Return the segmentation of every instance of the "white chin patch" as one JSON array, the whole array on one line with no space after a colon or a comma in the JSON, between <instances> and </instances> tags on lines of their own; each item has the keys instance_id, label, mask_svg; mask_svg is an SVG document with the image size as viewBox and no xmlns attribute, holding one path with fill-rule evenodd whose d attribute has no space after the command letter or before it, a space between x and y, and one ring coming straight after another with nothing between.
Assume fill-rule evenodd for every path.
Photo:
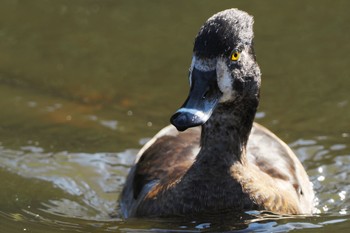
<instances>
[{"instance_id":1,"label":"white chin patch","mask_svg":"<svg viewBox=\"0 0 350 233\"><path fill-rule=\"evenodd\" d=\"M222 103L228 101L233 100L232 80L231 74L226 64L223 60L219 59L216 66L218 81L218 86L220 90L223 94L219 102Z\"/></svg>"},{"instance_id":2,"label":"white chin patch","mask_svg":"<svg viewBox=\"0 0 350 233\"><path fill-rule=\"evenodd\" d=\"M181 108L175 113L189 113L194 115L201 119L201 120L206 121L209 119L209 115L205 113L202 111L196 109L186 108Z\"/></svg>"}]
</instances>

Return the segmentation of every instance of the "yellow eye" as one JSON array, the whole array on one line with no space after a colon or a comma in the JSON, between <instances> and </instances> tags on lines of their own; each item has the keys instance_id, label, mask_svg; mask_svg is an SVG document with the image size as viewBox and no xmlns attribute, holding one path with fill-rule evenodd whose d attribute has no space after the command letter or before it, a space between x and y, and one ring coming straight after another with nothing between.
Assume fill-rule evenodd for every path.
<instances>
[{"instance_id":1,"label":"yellow eye","mask_svg":"<svg viewBox=\"0 0 350 233\"><path fill-rule=\"evenodd\" d=\"M233 61L237 61L240 57L240 53L238 52L233 52L231 56L231 60Z\"/></svg>"}]
</instances>

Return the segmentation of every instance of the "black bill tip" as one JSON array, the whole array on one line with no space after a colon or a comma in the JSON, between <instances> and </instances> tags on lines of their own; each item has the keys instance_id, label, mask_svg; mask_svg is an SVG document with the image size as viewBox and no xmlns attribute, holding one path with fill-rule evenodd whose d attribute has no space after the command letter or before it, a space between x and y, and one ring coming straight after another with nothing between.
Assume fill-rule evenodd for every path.
<instances>
[{"instance_id":1,"label":"black bill tip","mask_svg":"<svg viewBox=\"0 0 350 233\"><path fill-rule=\"evenodd\" d=\"M199 112L196 114L191 111L186 111L186 109L181 109L178 111L171 117L170 122L176 127L178 131L183 131L191 127L193 127L201 125L205 123L207 119L206 115L201 112L197 111ZM202 113L200 114L198 114L198 113Z\"/></svg>"}]
</instances>

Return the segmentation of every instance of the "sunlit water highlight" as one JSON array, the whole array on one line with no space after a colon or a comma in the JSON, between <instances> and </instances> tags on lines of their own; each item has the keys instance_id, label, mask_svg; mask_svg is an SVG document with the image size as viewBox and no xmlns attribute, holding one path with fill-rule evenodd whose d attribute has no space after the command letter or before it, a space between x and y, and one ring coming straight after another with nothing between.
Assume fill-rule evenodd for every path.
<instances>
[{"instance_id":1,"label":"sunlit water highlight","mask_svg":"<svg viewBox=\"0 0 350 233\"><path fill-rule=\"evenodd\" d=\"M0 166L4 169L29 179L37 179L50 182L56 188L60 189L65 193L63 197L56 199L49 199L42 202L37 207L28 206L18 213L0 213L3 217L17 221L30 222L38 222L45 224L62 227L66 229L83 229L91 224L100 229L112 230L117 228L125 232L148 232L152 230L125 228L119 228L125 224L132 223L136 220L123 221L118 210L118 197L128 171L134 160L137 150L133 149L118 153L74 153L64 152L54 153L46 152L37 144L30 141L31 145L24 146L19 150L6 149L1 145L0 150ZM318 211L317 215L330 216L332 220L323 221L315 219L310 223L310 217L306 217L307 221L303 222L304 218L272 215L256 212L249 212L250 217L244 216L237 220L240 224L229 219L225 223L236 229L243 228L237 232L247 232L255 230L277 232L308 228L318 228L328 224L332 224L347 221L350 200L348 194L350 190L348 183L350 158L350 154L343 154L335 157L329 164L324 164L311 169L307 169L316 192L318 201L317 207ZM335 144L326 148L318 142L327 139L321 136L321 139L299 139L290 145L304 164L316 164L320 156L325 157L330 152L337 151L341 152L347 149L344 144ZM195 220L188 222L184 220L171 220L166 222L159 220L139 220L145 224L155 226L154 231L162 229L172 232L195 232L205 229L218 229L215 218L209 218L207 223L201 222L206 220ZM67 219L76 218L77 224ZM144 139L140 142L145 143L148 139ZM290 220L284 223L284 219Z\"/></svg>"},{"instance_id":2,"label":"sunlit water highlight","mask_svg":"<svg viewBox=\"0 0 350 233\"><path fill-rule=\"evenodd\" d=\"M349 1L304 0L300 1L259 0L243 1L232 0L212 1L208 0L178 1L44 0L1 0L0 6L0 232L12 233L25 232L210 232L252 231L261 232L349 232L350 224L349 174L350 168L350 130L349 126L350 106L350 60ZM318 214L312 217L278 216L254 211L240 216L209 216L198 219L122 219L118 212L118 198L127 172L138 149L152 136L169 122L169 118L183 102L188 92L187 74L192 55L193 39L202 23L214 13L234 6L255 16L255 50L263 75L260 105L256 120L289 143L303 163L314 185L318 202Z\"/></svg>"}]
</instances>

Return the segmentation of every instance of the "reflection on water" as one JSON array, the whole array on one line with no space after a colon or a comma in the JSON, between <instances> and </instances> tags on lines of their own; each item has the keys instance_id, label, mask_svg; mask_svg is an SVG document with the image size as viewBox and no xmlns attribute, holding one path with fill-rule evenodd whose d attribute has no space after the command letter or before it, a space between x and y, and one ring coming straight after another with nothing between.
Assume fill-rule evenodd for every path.
<instances>
[{"instance_id":1,"label":"reflection on water","mask_svg":"<svg viewBox=\"0 0 350 233\"><path fill-rule=\"evenodd\" d=\"M303 164L309 164L315 169L308 169L308 173L313 184L317 195L319 213L331 213L335 215L347 215L349 210L349 196L350 188L348 184L350 157L349 150L345 144L334 144L327 147L322 143L327 139L323 137L319 137L319 140L304 140L300 139L292 144L291 146L296 152L298 156L303 162ZM327 164L325 162L326 157L331 157L331 161ZM306 157L308 161L303 161ZM337 156L333 157L335 153Z\"/></svg>"},{"instance_id":2,"label":"reflection on water","mask_svg":"<svg viewBox=\"0 0 350 233\"><path fill-rule=\"evenodd\" d=\"M88 219L99 220L108 219L112 213L114 213L117 207L117 199L128 168L134 159L135 151L131 149L121 153L99 153L93 154L60 152L62 153L45 153L42 148L35 146L23 146L20 151L0 148L0 163L3 168L27 178L35 178L51 182L57 188L62 189L68 196L61 199L48 200L48 203L42 203L43 207L39 210L46 212L62 216L66 216L77 217L83 219ZM70 199L66 197L74 197L74 199Z\"/></svg>"},{"instance_id":3,"label":"reflection on water","mask_svg":"<svg viewBox=\"0 0 350 233\"><path fill-rule=\"evenodd\" d=\"M333 1L307 0L303 2L270 0L262 1L211 0L189 1L138 1L136 6L135 1L85 0L31 0L1 0L0 5L0 232L201 232L205 231L272 232L296 231L301 232L347 232L350 227L350 188L349 184L350 168L350 97L349 46L350 34L348 29L350 1ZM307 217L276 216L267 213L251 212L236 216L211 216L195 219L121 219L118 212L118 196L128 170L139 147L169 122L170 115L180 106L188 90L186 78L195 34L202 23L213 13L235 6L255 15L256 48L257 58L263 73L261 100L257 121L265 125L291 145L305 167L314 185L318 201L318 215Z\"/></svg>"},{"instance_id":4,"label":"reflection on water","mask_svg":"<svg viewBox=\"0 0 350 233\"><path fill-rule=\"evenodd\" d=\"M65 230L74 229L86 229L92 224L99 229L111 230L118 229L124 232L150 232L143 227L150 227L154 230L166 229L170 232L197 232L204 229L219 230L235 229L239 232L263 231L276 232L312 228L318 228L347 221L350 200L348 194L350 190L348 183L350 158L350 154L335 156L333 161L307 170L314 185L318 200L318 216L328 214L329 218L301 217L279 216L253 211L241 216L235 216L226 215L224 220L221 215L220 220L214 216L193 220L180 219L154 220L138 220L132 219L125 222L120 218L117 206L118 195L121 190L126 174L135 157L137 150L129 150L119 153L94 153L96 154L63 152L55 153L45 152L43 148L33 145L27 145L18 150L7 149L2 146L0 148L0 163L2 168L8 170L2 172L4 178L7 172L18 174L34 184L29 187L35 189L36 183L32 178L50 182L53 186L51 192L60 189L60 194L40 199L38 203L26 205L19 212L13 213L0 211L0 216L13 221L26 223L35 222L51 226L58 226ZM290 145L296 151L303 164L315 164L322 158L333 152L346 152L347 147L343 144L334 144L327 148L321 143L326 139L323 137L313 140L299 139ZM12 202L23 202L18 195ZM135 226L141 226L135 230Z\"/></svg>"}]
</instances>

